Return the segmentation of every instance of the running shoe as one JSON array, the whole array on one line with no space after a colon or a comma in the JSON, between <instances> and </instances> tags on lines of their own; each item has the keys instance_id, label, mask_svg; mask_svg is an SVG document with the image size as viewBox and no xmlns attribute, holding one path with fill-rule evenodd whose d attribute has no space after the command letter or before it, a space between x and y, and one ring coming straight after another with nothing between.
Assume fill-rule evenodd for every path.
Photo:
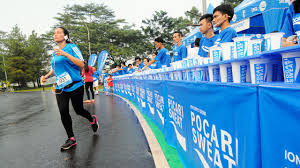
<instances>
[{"instance_id":1,"label":"running shoe","mask_svg":"<svg viewBox=\"0 0 300 168\"><path fill-rule=\"evenodd\" d=\"M65 145L64 143L61 147L61 150L67 150L71 148L76 145L77 145L76 141L74 137L70 137L72 138L67 139L65 143Z\"/></svg>"},{"instance_id":2,"label":"running shoe","mask_svg":"<svg viewBox=\"0 0 300 168\"><path fill-rule=\"evenodd\" d=\"M97 117L96 115L92 115L93 121L92 123L91 121L91 125L94 132L96 132L98 130L99 126L98 122Z\"/></svg>"}]
</instances>

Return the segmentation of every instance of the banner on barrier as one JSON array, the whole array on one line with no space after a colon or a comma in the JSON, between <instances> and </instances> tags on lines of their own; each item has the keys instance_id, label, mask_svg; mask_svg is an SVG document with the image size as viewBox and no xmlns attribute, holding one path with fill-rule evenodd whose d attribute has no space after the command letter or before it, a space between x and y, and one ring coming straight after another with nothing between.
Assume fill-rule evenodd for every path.
<instances>
[{"instance_id":1,"label":"banner on barrier","mask_svg":"<svg viewBox=\"0 0 300 168\"><path fill-rule=\"evenodd\" d=\"M261 131L262 155L262 167L280 167L289 168L300 167L300 142L299 144L300 135L299 131L300 129L300 106L299 102L300 96L300 87L287 88L287 86L283 87L263 87L263 86L259 88L259 100L260 122Z\"/></svg>"},{"instance_id":2,"label":"banner on barrier","mask_svg":"<svg viewBox=\"0 0 300 168\"><path fill-rule=\"evenodd\" d=\"M175 82L167 81L168 99L168 110L166 128L166 137L171 144L175 146L184 166L187 167L221 167L225 168L244 167L260 167L260 142L258 122L257 99L257 87L245 87L234 85L218 85L202 83L182 82ZM174 138L176 141L174 145Z\"/></svg>"},{"instance_id":3,"label":"banner on barrier","mask_svg":"<svg viewBox=\"0 0 300 168\"><path fill-rule=\"evenodd\" d=\"M146 95L147 99L146 103L147 109L146 111L148 115L148 117L150 117L159 128L162 132L164 132L165 114L166 109L165 108L166 104L165 100L166 101L164 97L165 89L164 90L165 85L163 81L159 81L145 80L144 82L145 84L144 85L146 89Z\"/></svg>"}]
</instances>

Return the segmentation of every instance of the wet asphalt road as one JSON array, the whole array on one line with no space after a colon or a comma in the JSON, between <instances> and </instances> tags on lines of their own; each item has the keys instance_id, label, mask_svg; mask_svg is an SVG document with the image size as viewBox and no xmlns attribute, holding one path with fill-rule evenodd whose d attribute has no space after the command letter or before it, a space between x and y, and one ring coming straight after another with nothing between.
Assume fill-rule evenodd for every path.
<instances>
[{"instance_id":1,"label":"wet asphalt road","mask_svg":"<svg viewBox=\"0 0 300 168\"><path fill-rule=\"evenodd\" d=\"M70 111L73 121L73 130L78 144L74 149L63 152L60 151L60 147L65 141L67 137L61 122L56 102L55 95L50 92L31 92L29 93L10 93L8 94L0 93L0 168L50 168L54 167L69 168L94 168L98 167L103 168L150 168L155 167L151 153L144 135L136 117L126 104L119 97L105 96L102 92L95 96L95 105L88 104L84 107L92 113L96 113L100 123L100 129L97 134L94 134L88 121L83 117L76 115L72 107L70 107Z\"/></svg>"}]
</instances>

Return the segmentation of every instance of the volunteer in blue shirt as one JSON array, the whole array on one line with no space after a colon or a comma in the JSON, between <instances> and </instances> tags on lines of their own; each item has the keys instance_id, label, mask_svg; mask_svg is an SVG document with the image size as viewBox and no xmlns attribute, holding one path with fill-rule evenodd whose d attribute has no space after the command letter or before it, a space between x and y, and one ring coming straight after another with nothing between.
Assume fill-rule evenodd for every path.
<instances>
[{"instance_id":1,"label":"volunteer in blue shirt","mask_svg":"<svg viewBox=\"0 0 300 168\"><path fill-rule=\"evenodd\" d=\"M128 72L127 68L125 64L125 62L121 62L122 75L129 73Z\"/></svg>"},{"instance_id":2,"label":"volunteer in blue shirt","mask_svg":"<svg viewBox=\"0 0 300 168\"><path fill-rule=\"evenodd\" d=\"M213 19L213 15L211 14L204 14L200 19L200 28L199 26L200 31L203 36L201 39L199 46L199 50L198 55L201 57L208 57L209 48L214 45L215 41L217 40L218 36L214 34L213 29L212 21Z\"/></svg>"},{"instance_id":3,"label":"volunteer in blue shirt","mask_svg":"<svg viewBox=\"0 0 300 168\"><path fill-rule=\"evenodd\" d=\"M220 27L220 31L221 31L215 43L216 44L218 44L226 42L233 42L233 38L237 37L237 35L236 31L232 28L230 26L230 22L233 17L234 13L234 11L232 7L230 5L226 4L222 4L215 8L213 12L213 23L215 27Z\"/></svg>"},{"instance_id":4,"label":"volunteer in blue shirt","mask_svg":"<svg viewBox=\"0 0 300 168\"><path fill-rule=\"evenodd\" d=\"M285 47L297 45L299 40L300 39L296 40L298 38L290 38L294 35L298 36L299 39L300 35L300 0L297 0L289 2L291 3L286 13L285 21L281 30L281 32L285 33L283 37L282 46Z\"/></svg>"},{"instance_id":5,"label":"volunteer in blue shirt","mask_svg":"<svg viewBox=\"0 0 300 168\"><path fill-rule=\"evenodd\" d=\"M129 71L126 71L130 74L134 73L135 71L135 70L132 66L132 64L128 64L128 69L127 70Z\"/></svg>"},{"instance_id":6,"label":"volunteer in blue shirt","mask_svg":"<svg viewBox=\"0 0 300 168\"><path fill-rule=\"evenodd\" d=\"M144 65L140 57L136 57L135 59L136 65L138 68L140 70L144 68Z\"/></svg>"},{"instance_id":7,"label":"volunteer in blue shirt","mask_svg":"<svg viewBox=\"0 0 300 168\"><path fill-rule=\"evenodd\" d=\"M185 47L182 43L182 33L178 31L177 31L173 33L173 40L175 44L173 47L173 54L174 62L182 60L182 59L187 57L187 50L186 45Z\"/></svg>"},{"instance_id":8,"label":"volunteer in blue shirt","mask_svg":"<svg viewBox=\"0 0 300 168\"><path fill-rule=\"evenodd\" d=\"M154 44L155 42L155 48L159 50L157 56L156 55L155 59L151 60L148 64L148 65L143 68L145 68L149 67L151 65L156 62L157 64L157 68L161 68L163 65L164 67L164 65L169 67L170 66L171 58L168 50L164 47L163 42L164 44L164 40L160 37L158 38L156 38Z\"/></svg>"},{"instance_id":9,"label":"volunteer in blue shirt","mask_svg":"<svg viewBox=\"0 0 300 168\"><path fill-rule=\"evenodd\" d=\"M53 75L57 76L56 77L55 85L56 93L56 98L61 117L62 123L66 131L68 138L65 143L61 146L61 150L65 150L69 149L77 144L74 135L72 127L72 121L71 117L69 113L69 100L71 99L72 104L74 109L77 114L89 120L91 124L93 131L96 132L99 127L96 115L91 115L88 111L83 108L84 83L81 77L80 68L84 67L83 57L78 47L74 44L70 43L69 37L69 33L64 27L60 27L55 29L53 37L55 42L58 44L58 48L55 48L52 57L52 62L51 60L52 67L51 71L46 75L41 77L41 82L46 82L46 79Z\"/></svg>"},{"instance_id":10,"label":"volunteer in blue shirt","mask_svg":"<svg viewBox=\"0 0 300 168\"><path fill-rule=\"evenodd\" d=\"M103 69L102 78L102 84L104 87L104 81L107 76L108 78L108 74L106 69Z\"/></svg>"},{"instance_id":11,"label":"volunteer in blue shirt","mask_svg":"<svg viewBox=\"0 0 300 168\"><path fill-rule=\"evenodd\" d=\"M144 67L146 64L147 66L150 60L148 59L150 58L144 58L143 61Z\"/></svg>"},{"instance_id":12,"label":"volunteer in blue shirt","mask_svg":"<svg viewBox=\"0 0 300 168\"><path fill-rule=\"evenodd\" d=\"M152 69L159 69L157 67L157 63L155 62L151 64L150 67ZM152 60L154 60L158 53L157 50L156 52L152 54Z\"/></svg>"},{"instance_id":13,"label":"volunteer in blue shirt","mask_svg":"<svg viewBox=\"0 0 300 168\"><path fill-rule=\"evenodd\" d=\"M112 75L113 76L117 76L122 75L123 72L122 71L120 67L120 65L116 65L116 68L113 70Z\"/></svg>"}]
</instances>

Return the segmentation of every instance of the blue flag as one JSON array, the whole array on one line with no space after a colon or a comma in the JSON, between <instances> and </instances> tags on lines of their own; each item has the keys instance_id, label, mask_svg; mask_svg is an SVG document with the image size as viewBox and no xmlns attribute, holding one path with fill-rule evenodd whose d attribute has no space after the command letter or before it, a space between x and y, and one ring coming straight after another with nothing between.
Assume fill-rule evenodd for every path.
<instances>
[{"instance_id":1,"label":"blue flag","mask_svg":"<svg viewBox=\"0 0 300 168\"><path fill-rule=\"evenodd\" d=\"M103 69L105 65L106 60L109 54L106 50L103 50L99 55L98 61L97 70L99 73L100 74L101 74Z\"/></svg>"},{"instance_id":2,"label":"blue flag","mask_svg":"<svg viewBox=\"0 0 300 168\"><path fill-rule=\"evenodd\" d=\"M88 65L91 66L95 66L97 59L97 55L95 54L93 54L89 56Z\"/></svg>"}]
</instances>

